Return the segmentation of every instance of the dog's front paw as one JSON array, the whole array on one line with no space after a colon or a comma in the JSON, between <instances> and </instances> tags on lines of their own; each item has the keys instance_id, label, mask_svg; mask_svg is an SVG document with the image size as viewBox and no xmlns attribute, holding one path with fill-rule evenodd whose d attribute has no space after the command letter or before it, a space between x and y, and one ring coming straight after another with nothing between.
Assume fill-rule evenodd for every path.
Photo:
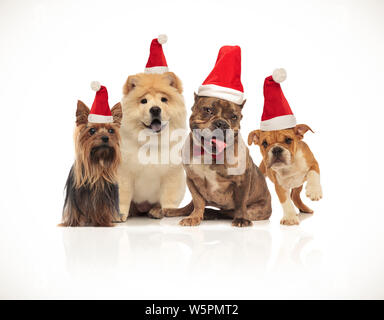
<instances>
[{"instance_id":1,"label":"dog's front paw","mask_svg":"<svg viewBox=\"0 0 384 320\"><path fill-rule=\"evenodd\" d=\"M202 219L198 217L188 217L183 219L178 223L182 226L195 226L199 225Z\"/></svg>"},{"instance_id":2,"label":"dog's front paw","mask_svg":"<svg viewBox=\"0 0 384 320\"><path fill-rule=\"evenodd\" d=\"M285 216L281 219L280 224L285 225L299 225L300 221L299 220L298 215L294 214L296 215L293 215Z\"/></svg>"},{"instance_id":3,"label":"dog's front paw","mask_svg":"<svg viewBox=\"0 0 384 320\"><path fill-rule=\"evenodd\" d=\"M317 184L307 184L306 189L306 196L312 200L313 201L317 201L321 199L323 195L321 185Z\"/></svg>"},{"instance_id":4,"label":"dog's front paw","mask_svg":"<svg viewBox=\"0 0 384 320\"><path fill-rule=\"evenodd\" d=\"M232 226L239 227L249 227L253 225L252 221L242 218L234 218L232 222Z\"/></svg>"},{"instance_id":5,"label":"dog's front paw","mask_svg":"<svg viewBox=\"0 0 384 320\"><path fill-rule=\"evenodd\" d=\"M122 214L120 213L119 215L115 217L113 223L123 223L127 221L128 215L129 214Z\"/></svg>"},{"instance_id":6,"label":"dog's front paw","mask_svg":"<svg viewBox=\"0 0 384 320\"><path fill-rule=\"evenodd\" d=\"M162 209L159 207L154 207L149 210L148 215L151 218L156 219L160 219L164 217L164 213Z\"/></svg>"},{"instance_id":7,"label":"dog's front paw","mask_svg":"<svg viewBox=\"0 0 384 320\"><path fill-rule=\"evenodd\" d=\"M122 203L119 204L119 209L120 213L119 214L114 222L120 223L122 222L126 222L129 214L130 205L126 205Z\"/></svg>"}]
</instances>

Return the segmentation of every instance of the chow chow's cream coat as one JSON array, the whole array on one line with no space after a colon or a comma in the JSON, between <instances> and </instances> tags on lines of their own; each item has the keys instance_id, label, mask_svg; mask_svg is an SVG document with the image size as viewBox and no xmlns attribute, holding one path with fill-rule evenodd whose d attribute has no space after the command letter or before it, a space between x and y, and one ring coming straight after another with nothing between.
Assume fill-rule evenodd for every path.
<instances>
[{"instance_id":1,"label":"chow chow's cream coat","mask_svg":"<svg viewBox=\"0 0 384 320\"><path fill-rule=\"evenodd\" d=\"M185 190L185 177L180 158L179 164L169 161L162 162L161 159L179 159L180 155L175 149L176 144L182 145L182 137L174 141L169 141L175 131L185 132L186 120L186 113L182 91L182 83L172 71L162 74L140 74L129 76L123 88L123 96L122 100L123 118L120 132L122 139L121 149L122 157L122 163L119 170L120 209L122 220L126 220L132 201L134 206L142 204L149 209L148 214L155 218L162 218L162 208L177 208L184 196ZM154 133L149 127L151 120L150 107L157 106L161 108L161 120L164 125L163 130L159 133ZM156 160L144 164L139 155L143 154L142 150L143 145L149 145L150 141L155 141L160 144L155 155ZM143 141L139 139L142 135L152 137ZM169 143L169 148L161 145L160 140L165 144ZM169 133L169 138L165 135Z\"/></svg>"}]
</instances>

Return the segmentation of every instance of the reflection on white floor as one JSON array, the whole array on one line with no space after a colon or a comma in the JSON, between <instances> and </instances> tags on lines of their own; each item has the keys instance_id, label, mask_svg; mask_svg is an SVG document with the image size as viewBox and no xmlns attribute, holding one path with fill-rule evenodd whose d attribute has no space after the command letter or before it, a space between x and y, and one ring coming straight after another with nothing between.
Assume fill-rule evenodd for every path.
<instances>
[{"instance_id":1,"label":"reflection on white floor","mask_svg":"<svg viewBox=\"0 0 384 320\"><path fill-rule=\"evenodd\" d=\"M241 230L230 227L228 221L203 222L204 226L197 228L182 228L177 225L178 219L167 219L154 224L163 226L153 226L154 221L146 218L135 218L113 229L88 228L88 230L71 228L62 230L67 270L75 278L89 277L90 279L102 272L116 272L116 266L121 273L125 270L130 273L159 275L197 277L210 275L227 274L262 274L269 270L275 270L292 268L320 265L322 257L321 250L315 247L313 236L294 228L282 227L280 243L277 248L273 248L273 241L270 229L270 221L258 222L255 228Z\"/></svg>"},{"instance_id":2,"label":"reflection on white floor","mask_svg":"<svg viewBox=\"0 0 384 320\"><path fill-rule=\"evenodd\" d=\"M358 237L356 226L346 224L343 232L329 224L326 217L306 215L301 215L301 225L293 227L279 226L279 217L272 217L271 221L256 222L252 228L237 229L231 226L229 220L215 221L205 221L198 227L179 227L177 218L154 220L146 218L134 218L113 228L61 228L38 224L30 228L3 228L0 238L14 240L2 241L0 247L5 263L0 266L0 278L3 285L0 294L0 298L63 298L190 299L215 298L220 299L299 298L383 298L383 278L379 267L383 265L383 252L369 251L365 242L373 239L352 239L349 229Z\"/></svg>"},{"instance_id":3,"label":"reflection on white floor","mask_svg":"<svg viewBox=\"0 0 384 320\"><path fill-rule=\"evenodd\" d=\"M322 263L322 251L317 248L313 236L297 228L290 228L277 226L279 230L278 239L273 238L272 221L257 222L253 228L239 229L230 226L230 221L207 221L197 228L183 228L178 226L179 218L158 221L145 218L135 218L113 229L105 229L91 228L85 232L81 229L61 229L64 244L67 272L73 280L91 282L95 279L101 280L106 287L111 280L116 284L126 283L127 290L119 286L120 290L125 291L123 296L128 297L178 298L183 297L197 298L220 297L255 297L264 295L256 283L265 278L269 272L287 272L292 268L295 273L308 268L316 268Z\"/></svg>"}]
</instances>

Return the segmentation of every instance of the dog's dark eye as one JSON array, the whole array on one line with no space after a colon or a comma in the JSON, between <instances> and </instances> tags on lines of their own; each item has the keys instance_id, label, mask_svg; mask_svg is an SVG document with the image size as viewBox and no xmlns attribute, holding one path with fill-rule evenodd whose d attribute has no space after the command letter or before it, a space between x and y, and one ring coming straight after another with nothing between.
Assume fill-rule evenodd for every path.
<instances>
[{"instance_id":1,"label":"dog's dark eye","mask_svg":"<svg viewBox=\"0 0 384 320\"><path fill-rule=\"evenodd\" d=\"M212 109L207 107L205 107L203 108L206 113L212 114Z\"/></svg>"},{"instance_id":2,"label":"dog's dark eye","mask_svg":"<svg viewBox=\"0 0 384 320\"><path fill-rule=\"evenodd\" d=\"M108 130L109 133L112 134L116 131L115 130L111 128L111 129Z\"/></svg>"},{"instance_id":3,"label":"dog's dark eye","mask_svg":"<svg viewBox=\"0 0 384 320\"><path fill-rule=\"evenodd\" d=\"M161 101L165 103L169 100L165 97L162 97L161 100Z\"/></svg>"},{"instance_id":4,"label":"dog's dark eye","mask_svg":"<svg viewBox=\"0 0 384 320\"><path fill-rule=\"evenodd\" d=\"M291 144L292 140L291 138L286 138L285 141L286 144Z\"/></svg>"},{"instance_id":5,"label":"dog's dark eye","mask_svg":"<svg viewBox=\"0 0 384 320\"><path fill-rule=\"evenodd\" d=\"M237 120L238 119L237 115L233 115L232 118L232 120Z\"/></svg>"},{"instance_id":6,"label":"dog's dark eye","mask_svg":"<svg viewBox=\"0 0 384 320\"><path fill-rule=\"evenodd\" d=\"M263 147L266 148L267 148L268 144L265 139L262 143Z\"/></svg>"},{"instance_id":7,"label":"dog's dark eye","mask_svg":"<svg viewBox=\"0 0 384 320\"><path fill-rule=\"evenodd\" d=\"M143 98L145 99L142 99L141 102L140 100L141 104L146 104L147 103L147 99Z\"/></svg>"},{"instance_id":8,"label":"dog's dark eye","mask_svg":"<svg viewBox=\"0 0 384 320\"><path fill-rule=\"evenodd\" d=\"M91 135L95 134L96 130L95 128L91 128L89 131L89 132Z\"/></svg>"}]
</instances>

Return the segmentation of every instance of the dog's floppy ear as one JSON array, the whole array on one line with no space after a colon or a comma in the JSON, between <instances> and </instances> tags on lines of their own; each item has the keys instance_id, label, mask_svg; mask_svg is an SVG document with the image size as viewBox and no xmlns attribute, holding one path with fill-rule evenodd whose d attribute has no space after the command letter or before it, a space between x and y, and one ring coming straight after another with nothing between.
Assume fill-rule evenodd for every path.
<instances>
[{"instance_id":1,"label":"dog's floppy ear","mask_svg":"<svg viewBox=\"0 0 384 320\"><path fill-rule=\"evenodd\" d=\"M132 75L128 77L123 87L123 94L126 95L137 86L138 82L138 77L136 75Z\"/></svg>"},{"instance_id":2,"label":"dog's floppy ear","mask_svg":"<svg viewBox=\"0 0 384 320\"><path fill-rule=\"evenodd\" d=\"M88 123L88 116L90 111L89 109L82 101L78 100L77 104L76 117L76 125L79 126L79 125Z\"/></svg>"},{"instance_id":3,"label":"dog's floppy ear","mask_svg":"<svg viewBox=\"0 0 384 320\"><path fill-rule=\"evenodd\" d=\"M255 130L251 132L250 131L248 138L248 145L252 145L253 142L255 145L259 145L260 134L260 130Z\"/></svg>"},{"instance_id":4,"label":"dog's floppy ear","mask_svg":"<svg viewBox=\"0 0 384 320\"><path fill-rule=\"evenodd\" d=\"M298 124L294 129L296 135L300 140L303 139L305 133L309 130L314 133L313 131L308 125L304 124Z\"/></svg>"},{"instance_id":5,"label":"dog's floppy ear","mask_svg":"<svg viewBox=\"0 0 384 320\"><path fill-rule=\"evenodd\" d=\"M118 125L120 128L122 118L123 116L122 109L120 101L119 103L115 104L111 110L111 112L113 117L114 123Z\"/></svg>"},{"instance_id":6,"label":"dog's floppy ear","mask_svg":"<svg viewBox=\"0 0 384 320\"><path fill-rule=\"evenodd\" d=\"M177 91L181 94L183 91L182 83L180 79L172 72L166 72L165 74L164 72L164 77L166 77L169 81L171 86L177 89Z\"/></svg>"}]
</instances>

